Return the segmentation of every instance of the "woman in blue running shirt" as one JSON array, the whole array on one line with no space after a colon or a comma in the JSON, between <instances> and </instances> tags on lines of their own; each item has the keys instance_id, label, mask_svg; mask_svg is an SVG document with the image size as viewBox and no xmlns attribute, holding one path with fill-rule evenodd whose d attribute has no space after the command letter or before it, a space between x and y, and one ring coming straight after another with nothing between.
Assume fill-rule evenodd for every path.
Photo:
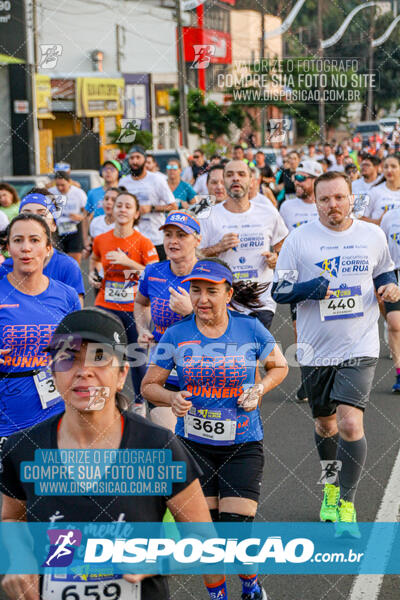
<instances>
[{"instance_id":1,"label":"woman in blue running shirt","mask_svg":"<svg viewBox=\"0 0 400 600\"><path fill-rule=\"evenodd\" d=\"M200 224L193 216L183 211L174 211L169 214L164 224L161 228L164 232L164 248L168 260L146 266L139 282L139 289L136 297L134 310L135 320L137 326L139 343L145 347L154 347L154 343L158 343L167 328L172 324L191 314L193 310L189 295L190 282L182 282L191 272L197 260L195 251L200 241ZM150 416L153 422L168 428L174 432L176 424L176 418L170 407L158 406L149 403ZM169 389L179 391L178 380L175 372L170 374L165 386Z\"/></svg>"},{"instance_id":2,"label":"woman in blue running shirt","mask_svg":"<svg viewBox=\"0 0 400 600\"><path fill-rule=\"evenodd\" d=\"M43 271L44 275L68 285L74 288L78 292L82 307L83 305L85 292L82 274L78 264L73 258L56 249L52 246L48 257L46 258ZM56 219L62 212L62 197L57 198L45 188L34 188L22 200L19 207L19 212L23 214L35 214L44 218L48 225L52 236L55 236L57 230ZM13 270L13 262L11 257L4 261L0 267L0 279Z\"/></svg>"},{"instance_id":3,"label":"woman in blue running shirt","mask_svg":"<svg viewBox=\"0 0 400 600\"><path fill-rule=\"evenodd\" d=\"M72 288L43 274L43 266L52 249L50 228L41 216L20 214L9 225L7 231L6 247L13 261L13 268L0 282L0 439L40 422L64 410L64 404L55 387L49 368L49 355L44 351L57 325L65 315L81 308L77 292Z\"/></svg>"},{"instance_id":4,"label":"woman in blue running shirt","mask_svg":"<svg viewBox=\"0 0 400 600\"><path fill-rule=\"evenodd\" d=\"M197 262L191 274L183 281L190 281L190 296L194 313L169 327L161 339L152 358L152 362L142 382L142 395L157 406L169 406L178 418L175 432L184 445L190 449L203 472L201 483L214 521L235 522L252 521L256 513L260 492L264 461L263 448L263 430L259 407L263 396L281 383L288 373L286 362L269 331L257 319L228 309L235 292L232 272L224 262L218 259L208 259ZM242 598L263 599L267 596L258 583L256 575L242 575ZM164 385L173 367L177 372L180 391L166 390ZM257 367L260 362L267 372L263 379L256 384ZM247 291L241 286L241 304ZM248 296L253 288L248 285Z\"/></svg>"}]
</instances>

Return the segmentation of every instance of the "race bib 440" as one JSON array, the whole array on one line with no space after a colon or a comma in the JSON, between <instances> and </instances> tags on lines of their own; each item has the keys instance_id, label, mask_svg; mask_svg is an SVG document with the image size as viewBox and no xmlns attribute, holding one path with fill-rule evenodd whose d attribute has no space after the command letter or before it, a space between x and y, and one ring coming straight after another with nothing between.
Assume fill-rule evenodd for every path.
<instances>
[{"instance_id":1,"label":"race bib 440","mask_svg":"<svg viewBox=\"0 0 400 600\"><path fill-rule=\"evenodd\" d=\"M348 286L330 290L336 294L327 299L321 300L319 301L321 321L329 321L339 319L362 317L364 315L363 308L363 301L362 297L361 286Z\"/></svg>"}]
</instances>

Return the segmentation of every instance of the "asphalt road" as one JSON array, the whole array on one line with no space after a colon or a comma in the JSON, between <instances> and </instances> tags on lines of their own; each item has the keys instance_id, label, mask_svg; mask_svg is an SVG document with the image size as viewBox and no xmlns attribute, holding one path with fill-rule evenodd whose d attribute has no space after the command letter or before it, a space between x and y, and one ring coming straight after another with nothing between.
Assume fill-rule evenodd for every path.
<instances>
[{"instance_id":1,"label":"asphalt road","mask_svg":"<svg viewBox=\"0 0 400 600\"><path fill-rule=\"evenodd\" d=\"M320 473L319 463L313 440L313 424L308 405L294 403L300 378L298 367L292 367L287 378L280 387L263 399L262 414L264 426L264 447L266 460L261 498L256 519L260 521L318 521L323 488L317 484ZM374 521L378 510L399 449L400 413L400 396L391 395L390 390L394 377L394 370L388 356L387 348L382 339L381 357L377 367L372 395L365 416L365 425L368 444L368 457L356 498L358 521ZM318 576L314 575L300 576L289 575L267 576L260 576L270 600L371 600L371 596L349 597L354 576ZM171 600L207 600L209 596L204 587L200 576L182 576L178 578L171 578ZM293 343L294 337L287 307L279 307L272 326L272 332L285 352ZM400 596L400 576L385 576L378 600L398 600ZM229 599L240 599L241 589L237 576L228 576ZM5 595L0 591L0 600L5 600Z\"/></svg>"}]
</instances>

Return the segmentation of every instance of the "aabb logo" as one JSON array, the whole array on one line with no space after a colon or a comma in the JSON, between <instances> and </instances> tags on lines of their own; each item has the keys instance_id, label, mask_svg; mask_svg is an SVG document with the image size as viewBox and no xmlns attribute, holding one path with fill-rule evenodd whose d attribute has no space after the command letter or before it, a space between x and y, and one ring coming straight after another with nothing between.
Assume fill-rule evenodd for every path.
<instances>
[{"instance_id":1,"label":"aabb logo","mask_svg":"<svg viewBox=\"0 0 400 600\"><path fill-rule=\"evenodd\" d=\"M47 531L50 541L50 547L47 558L42 566L45 567L65 567L71 564L74 556L75 548L81 546L82 536L82 531L75 529L51 529Z\"/></svg>"}]
</instances>

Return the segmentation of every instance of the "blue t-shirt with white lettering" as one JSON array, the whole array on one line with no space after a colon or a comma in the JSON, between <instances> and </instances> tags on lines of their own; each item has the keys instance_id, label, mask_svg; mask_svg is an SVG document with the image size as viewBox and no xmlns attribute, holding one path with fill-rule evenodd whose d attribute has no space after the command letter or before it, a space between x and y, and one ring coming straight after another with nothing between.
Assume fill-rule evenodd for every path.
<instances>
[{"instance_id":1,"label":"blue t-shirt with white lettering","mask_svg":"<svg viewBox=\"0 0 400 600\"><path fill-rule=\"evenodd\" d=\"M44 351L49 342L58 323L69 313L81 309L77 292L69 286L49 278L49 285L45 291L35 296L24 294L13 287L6 277L0 280L0 348L12 350L2 356L4 363L0 364L0 436L8 436L17 431L34 425L64 410L64 403L54 390L54 386L44 374L44 370L49 365L50 355ZM53 393L51 399L45 394L41 400L33 375L15 377L11 375L34 370L40 371L36 377L39 387Z\"/></svg>"},{"instance_id":2,"label":"blue t-shirt with white lettering","mask_svg":"<svg viewBox=\"0 0 400 600\"><path fill-rule=\"evenodd\" d=\"M57 280L71 287L76 290L78 294L85 294L84 284L82 274L77 261L71 257L55 249L54 250L53 254L47 265L44 267L43 274L50 278ZM7 258L0 266L0 278L5 277L9 272L13 270L13 262L12 258Z\"/></svg>"},{"instance_id":3,"label":"blue t-shirt with white lettering","mask_svg":"<svg viewBox=\"0 0 400 600\"><path fill-rule=\"evenodd\" d=\"M85 209L89 214L93 214L93 218L104 214L104 210L102 204L105 192L104 188L101 185L100 187L94 188L89 191L87 196L87 200L86 204Z\"/></svg>"},{"instance_id":4,"label":"blue t-shirt with white lettering","mask_svg":"<svg viewBox=\"0 0 400 600\"><path fill-rule=\"evenodd\" d=\"M263 430L259 408L248 412L237 406L237 400L245 388L255 384L257 361L264 362L275 346L274 338L258 319L228 310L229 322L225 333L218 338L208 338L199 331L194 314L169 327L159 342L152 358L153 363L165 369L176 368L180 389L189 391L192 395L189 399L193 406L185 418L178 418L175 433L199 443L218 445L227 445L262 440ZM236 421L236 427L232 429L232 421ZM230 440L227 432L230 428Z\"/></svg>"}]
</instances>

